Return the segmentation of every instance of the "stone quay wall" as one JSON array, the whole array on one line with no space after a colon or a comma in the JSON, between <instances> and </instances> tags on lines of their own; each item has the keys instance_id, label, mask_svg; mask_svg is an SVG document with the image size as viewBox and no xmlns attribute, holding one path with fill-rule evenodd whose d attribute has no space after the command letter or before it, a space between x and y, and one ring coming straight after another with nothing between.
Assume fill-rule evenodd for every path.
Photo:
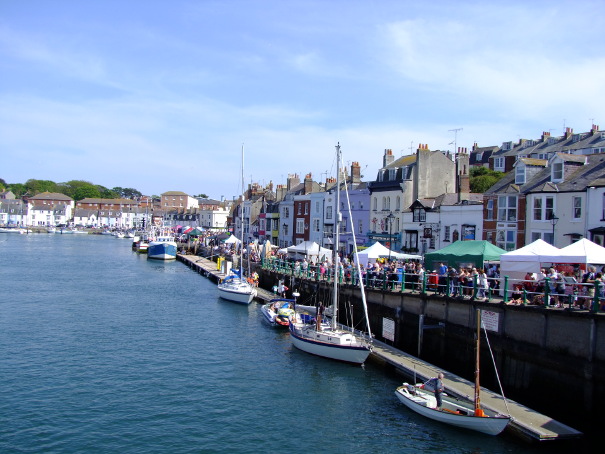
<instances>
[{"instance_id":1,"label":"stone quay wall","mask_svg":"<svg viewBox=\"0 0 605 454\"><path fill-rule=\"evenodd\" d=\"M590 431L605 424L605 419L598 403L605 402L605 314L582 310L535 306L513 306L499 302L487 302L455 298L429 293L375 289L365 289L371 329L375 338L469 380L473 380L475 351L476 308L491 313L488 338L505 396L537 410L580 430ZM309 304L319 301L327 302L330 292L330 283L295 278L258 267L261 286L270 290L279 279L284 279L287 285L301 294L299 301ZM343 284L340 288L339 321L361 330L365 330L361 293L358 287ZM483 340L481 344L481 385L496 391L500 391L487 342Z\"/></svg>"}]
</instances>

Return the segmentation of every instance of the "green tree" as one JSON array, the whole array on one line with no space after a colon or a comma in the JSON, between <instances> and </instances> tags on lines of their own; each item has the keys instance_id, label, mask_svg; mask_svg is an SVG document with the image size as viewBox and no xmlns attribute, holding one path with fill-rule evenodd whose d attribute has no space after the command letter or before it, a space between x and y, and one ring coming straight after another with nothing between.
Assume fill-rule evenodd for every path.
<instances>
[{"instance_id":1,"label":"green tree","mask_svg":"<svg viewBox=\"0 0 605 454\"><path fill-rule=\"evenodd\" d=\"M7 188L18 198L22 197L27 191L27 190L24 184L20 183L11 183L13 184L9 184Z\"/></svg>"},{"instance_id":2,"label":"green tree","mask_svg":"<svg viewBox=\"0 0 605 454\"><path fill-rule=\"evenodd\" d=\"M505 175L504 173L491 170L486 167L473 167L470 171L470 189L472 193L484 193Z\"/></svg>"},{"instance_id":3,"label":"green tree","mask_svg":"<svg viewBox=\"0 0 605 454\"><path fill-rule=\"evenodd\" d=\"M110 199L116 199L121 197L119 193L118 193L113 189L109 189L103 186L98 185L96 186L99 191L101 195L100 196L101 198Z\"/></svg>"},{"instance_id":4,"label":"green tree","mask_svg":"<svg viewBox=\"0 0 605 454\"><path fill-rule=\"evenodd\" d=\"M198 194L200 195L195 195L192 197L197 198L203 198L207 199L209 197L206 194L202 193Z\"/></svg>"},{"instance_id":5,"label":"green tree","mask_svg":"<svg viewBox=\"0 0 605 454\"><path fill-rule=\"evenodd\" d=\"M86 185L82 185L75 190L73 197L74 200L78 201L87 198L100 198L101 195L98 189L95 185L89 183Z\"/></svg>"},{"instance_id":6,"label":"green tree","mask_svg":"<svg viewBox=\"0 0 605 454\"><path fill-rule=\"evenodd\" d=\"M135 199L142 196L142 193L137 190L133 188L124 188L122 192L122 196L125 198L131 199Z\"/></svg>"},{"instance_id":7,"label":"green tree","mask_svg":"<svg viewBox=\"0 0 605 454\"><path fill-rule=\"evenodd\" d=\"M49 180L45 180L29 179L25 184L26 189L28 194L33 196L43 192L58 192L58 187L56 183Z\"/></svg>"}]
</instances>

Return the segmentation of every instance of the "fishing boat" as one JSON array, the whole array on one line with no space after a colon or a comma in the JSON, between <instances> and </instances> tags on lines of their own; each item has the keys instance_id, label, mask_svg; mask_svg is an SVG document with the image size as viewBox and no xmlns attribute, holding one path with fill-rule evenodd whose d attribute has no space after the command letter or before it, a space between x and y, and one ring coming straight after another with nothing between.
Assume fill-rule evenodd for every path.
<instances>
[{"instance_id":1,"label":"fishing boat","mask_svg":"<svg viewBox=\"0 0 605 454\"><path fill-rule=\"evenodd\" d=\"M172 235L165 233L163 233L156 236L156 237L149 241L147 249L147 255L148 259L163 260L172 260L176 259L177 251L177 244Z\"/></svg>"},{"instance_id":2,"label":"fishing boat","mask_svg":"<svg viewBox=\"0 0 605 454\"><path fill-rule=\"evenodd\" d=\"M337 174L335 192L336 222L334 228L334 241L333 262L334 268L332 294L332 316L328 324L323 319L324 311L321 305L314 320L298 312L291 318L289 327L294 347L311 354L339 361L356 364L364 364L371 351L371 333L368 320L367 307L363 282L360 282L361 293L367 326L367 337L337 323L338 303L338 277L342 267L339 260L338 252L340 225L340 169L341 159L340 144L336 148ZM357 244L354 238L353 244Z\"/></svg>"},{"instance_id":3,"label":"fishing boat","mask_svg":"<svg viewBox=\"0 0 605 454\"><path fill-rule=\"evenodd\" d=\"M261 313L263 314L264 318L271 326L278 327L288 327L290 323L290 319L295 313L294 309L295 301L294 299L276 298L271 300L266 304L261 307Z\"/></svg>"},{"instance_id":4,"label":"fishing boat","mask_svg":"<svg viewBox=\"0 0 605 454\"><path fill-rule=\"evenodd\" d=\"M511 420L510 416L501 414L481 407L480 401L479 366L479 358L481 315L477 309L477 320L475 384L474 402L460 400L446 395L441 395L442 405L438 409L436 398L433 391L426 384L414 385L406 383L396 389L395 394L404 405L415 412L431 419L458 427L473 430L490 435L498 435L503 431Z\"/></svg>"},{"instance_id":5,"label":"fishing boat","mask_svg":"<svg viewBox=\"0 0 605 454\"><path fill-rule=\"evenodd\" d=\"M256 288L248 282L244 275L243 262L243 224L241 229L242 235L239 245L239 269L237 272L231 271L231 274L221 281L218 285L218 290L219 296L223 299L234 302L244 304L250 304L257 294ZM242 207L245 199L244 180L244 148L242 144L241 155L241 174L242 196Z\"/></svg>"}]
</instances>

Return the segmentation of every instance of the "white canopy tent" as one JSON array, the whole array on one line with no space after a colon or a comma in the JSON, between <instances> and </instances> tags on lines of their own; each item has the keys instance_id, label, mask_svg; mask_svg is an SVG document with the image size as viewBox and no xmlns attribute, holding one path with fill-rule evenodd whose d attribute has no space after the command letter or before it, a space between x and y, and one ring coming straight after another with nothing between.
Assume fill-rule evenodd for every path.
<instances>
[{"instance_id":1,"label":"white canopy tent","mask_svg":"<svg viewBox=\"0 0 605 454\"><path fill-rule=\"evenodd\" d=\"M521 248L501 255L500 258L500 276L507 276L512 279L523 279L527 272L534 273L540 273L541 263L545 262L549 263L553 261L551 258L561 253L559 249L540 239Z\"/></svg>"},{"instance_id":2,"label":"white canopy tent","mask_svg":"<svg viewBox=\"0 0 605 454\"><path fill-rule=\"evenodd\" d=\"M226 239L224 243L227 244L233 244L233 243L237 244L241 243L241 239L240 241L235 235L231 235L228 239Z\"/></svg>"},{"instance_id":3,"label":"white canopy tent","mask_svg":"<svg viewBox=\"0 0 605 454\"><path fill-rule=\"evenodd\" d=\"M318 243L311 241L306 241L299 244L288 247L287 250L288 254L294 256L294 258L306 258L309 260L317 261L325 259L331 260L333 255L333 251L329 249L321 247Z\"/></svg>"},{"instance_id":4,"label":"white canopy tent","mask_svg":"<svg viewBox=\"0 0 605 454\"><path fill-rule=\"evenodd\" d=\"M546 261L557 263L599 264L605 264L605 248L585 238L582 239L559 250L558 252L547 257Z\"/></svg>"},{"instance_id":5,"label":"white canopy tent","mask_svg":"<svg viewBox=\"0 0 605 454\"><path fill-rule=\"evenodd\" d=\"M395 252L390 250L379 242L375 242L373 245L364 250L357 253L354 258L356 264L358 260L360 264L365 266L368 263L372 263L376 261L376 259L383 257L389 257L399 259L419 259L423 258L419 255L412 255Z\"/></svg>"}]
</instances>

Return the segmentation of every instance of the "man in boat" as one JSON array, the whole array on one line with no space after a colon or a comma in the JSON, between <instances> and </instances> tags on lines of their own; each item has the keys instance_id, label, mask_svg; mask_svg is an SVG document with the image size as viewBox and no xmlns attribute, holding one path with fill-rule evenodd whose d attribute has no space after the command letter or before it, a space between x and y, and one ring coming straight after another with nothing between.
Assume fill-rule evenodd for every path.
<instances>
[{"instance_id":1,"label":"man in boat","mask_svg":"<svg viewBox=\"0 0 605 454\"><path fill-rule=\"evenodd\" d=\"M434 393L435 395L437 407L438 410L441 410L442 402L442 401L441 397L444 390L443 380L444 376L443 373L439 373L436 380L435 385Z\"/></svg>"},{"instance_id":2,"label":"man in boat","mask_svg":"<svg viewBox=\"0 0 605 454\"><path fill-rule=\"evenodd\" d=\"M444 374L439 372L437 376L430 379L425 383L424 388L428 390L432 387L435 396L436 402L436 409L441 411L442 403L442 394L444 390L443 380Z\"/></svg>"}]
</instances>

